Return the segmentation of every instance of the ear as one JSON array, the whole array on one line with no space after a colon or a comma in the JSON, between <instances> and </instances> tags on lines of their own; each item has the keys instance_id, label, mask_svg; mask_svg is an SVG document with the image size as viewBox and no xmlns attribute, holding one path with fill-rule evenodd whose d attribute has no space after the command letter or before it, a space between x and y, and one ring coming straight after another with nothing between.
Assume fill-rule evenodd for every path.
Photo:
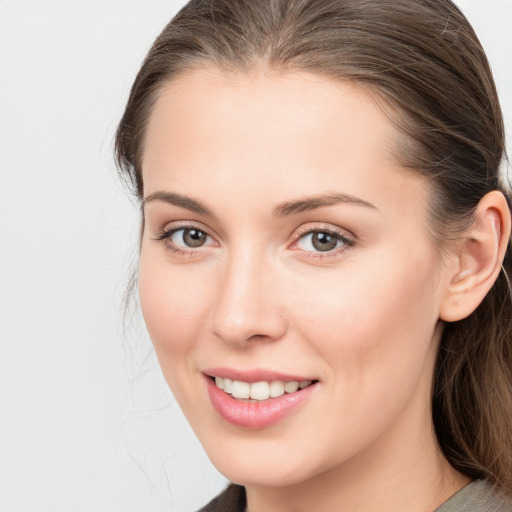
<instances>
[{"instance_id":1,"label":"ear","mask_svg":"<svg viewBox=\"0 0 512 512\"><path fill-rule=\"evenodd\" d=\"M511 222L511 215L506 199L500 191L492 191L484 196L480 201L476 209L474 222L471 226L462 236L454 251L453 264L449 264L447 293L441 306L440 319L449 322L457 321L467 317L476 309L493 285L501 271L501 267L510 238Z\"/></svg>"}]
</instances>

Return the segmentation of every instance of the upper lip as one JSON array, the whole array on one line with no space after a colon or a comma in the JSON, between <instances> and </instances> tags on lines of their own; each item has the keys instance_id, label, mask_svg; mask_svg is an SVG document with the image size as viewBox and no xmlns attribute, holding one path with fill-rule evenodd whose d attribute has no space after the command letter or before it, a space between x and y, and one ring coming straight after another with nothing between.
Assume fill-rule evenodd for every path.
<instances>
[{"instance_id":1,"label":"upper lip","mask_svg":"<svg viewBox=\"0 0 512 512\"><path fill-rule=\"evenodd\" d=\"M312 381L317 379L307 376L294 374L290 374L263 369L247 369L245 370L223 367L217 368L210 368L203 370L204 374L210 377L218 377L227 378L234 380L251 383L265 381L271 382L279 380L287 382L297 381L299 382L308 380Z\"/></svg>"}]
</instances>

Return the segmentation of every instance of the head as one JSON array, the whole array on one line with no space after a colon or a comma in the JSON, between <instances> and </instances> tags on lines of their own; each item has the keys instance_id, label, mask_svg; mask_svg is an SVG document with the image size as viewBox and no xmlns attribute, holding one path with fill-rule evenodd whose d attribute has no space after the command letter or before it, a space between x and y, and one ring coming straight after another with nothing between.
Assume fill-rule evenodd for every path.
<instances>
[{"instance_id":1,"label":"head","mask_svg":"<svg viewBox=\"0 0 512 512\"><path fill-rule=\"evenodd\" d=\"M511 380L509 258L510 215L498 171L504 154L504 129L496 91L484 52L464 16L449 0L368 0L191 1L164 30L151 49L137 77L117 133L116 148L119 165L130 178L144 207L140 284L142 309L166 378L214 463L233 480L242 475L240 483L263 482L266 451L290 461L289 471L265 471L284 485L328 469L369 449L402 419L409 427L414 418L432 422L441 449L452 466L471 477L489 477L506 488L510 486ZM307 405L292 413L300 418L301 433L288 418L268 426L227 424L207 402L198 410L210 374L226 366L244 370L265 368L314 381L308 394L318 396L311 414ZM328 411L333 415L319 427L317 418ZM253 464L238 458L242 446ZM348 442L332 448L338 434ZM301 452L290 448L308 444Z\"/></svg>"}]
</instances>

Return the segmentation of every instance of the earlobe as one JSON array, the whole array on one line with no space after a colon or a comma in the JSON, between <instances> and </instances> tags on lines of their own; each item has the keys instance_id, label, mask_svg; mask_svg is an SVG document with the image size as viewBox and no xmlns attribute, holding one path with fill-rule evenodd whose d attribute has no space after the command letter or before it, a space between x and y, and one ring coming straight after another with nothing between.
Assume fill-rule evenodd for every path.
<instances>
[{"instance_id":1,"label":"earlobe","mask_svg":"<svg viewBox=\"0 0 512 512\"><path fill-rule=\"evenodd\" d=\"M440 313L440 319L449 322L457 321L467 317L476 309L493 285L500 272L510 236L511 218L509 207L503 194L498 191L492 191L484 196L480 201L475 212L475 219L471 227L462 235L456 251L454 262L450 269L451 273L446 295L443 301Z\"/></svg>"}]
</instances>

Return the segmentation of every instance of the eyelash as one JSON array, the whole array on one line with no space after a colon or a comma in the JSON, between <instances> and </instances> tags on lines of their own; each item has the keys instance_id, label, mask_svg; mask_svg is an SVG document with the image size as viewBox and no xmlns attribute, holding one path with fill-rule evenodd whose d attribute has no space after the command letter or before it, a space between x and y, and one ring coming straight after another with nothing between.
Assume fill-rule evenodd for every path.
<instances>
[{"instance_id":1,"label":"eyelash","mask_svg":"<svg viewBox=\"0 0 512 512\"><path fill-rule=\"evenodd\" d=\"M334 238L337 242L341 242L344 245L324 252L320 251L312 251L302 250L303 255L308 258L314 258L321 259L338 256L355 245L355 240L343 233L337 231L330 227L315 227L313 228L309 226L299 229L294 236L294 241L288 247L293 250L301 250L293 247L296 246L309 235L320 234L325 234ZM180 256L192 256L203 249L203 245L196 248L183 249L171 241L172 236L180 231L193 230L199 231L212 240L215 240L204 227L194 224L180 224L163 229L155 236L155 240L164 242L167 249Z\"/></svg>"}]
</instances>

